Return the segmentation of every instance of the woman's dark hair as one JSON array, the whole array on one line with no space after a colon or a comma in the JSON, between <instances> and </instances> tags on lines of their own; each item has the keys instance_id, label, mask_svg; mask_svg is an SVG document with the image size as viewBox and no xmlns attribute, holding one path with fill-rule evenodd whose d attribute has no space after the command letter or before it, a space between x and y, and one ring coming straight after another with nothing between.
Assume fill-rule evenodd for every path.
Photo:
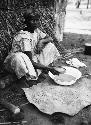
<instances>
[{"instance_id":1,"label":"woman's dark hair","mask_svg":"<svg viewBox=\"0 0 91 125\"><path fill-rule=\"evenodd\" d=\"M23 30L27 30L32 33L33 33L36 28L38 28L37 25L38 22L40 17L39 16L38 14L34 15L28 12L25 12L23 15L25 22L24 20L24 25L25 23L27 27Z\"/></svg>"},{"instance_id":2,"label":"woman's dark hair","mask_svg":"<svg viewBox=\"0 0 91 125\"><path fill-rule=\"evenodd\" d=\"M30 13L26 12L23 14L23 16L25 20L24 22L26 25L32 23L30 22L34 23L33 22L35 23L40 20L38 19L40 18L38 14L34 15Z\"/></svg>"}]
</instances>

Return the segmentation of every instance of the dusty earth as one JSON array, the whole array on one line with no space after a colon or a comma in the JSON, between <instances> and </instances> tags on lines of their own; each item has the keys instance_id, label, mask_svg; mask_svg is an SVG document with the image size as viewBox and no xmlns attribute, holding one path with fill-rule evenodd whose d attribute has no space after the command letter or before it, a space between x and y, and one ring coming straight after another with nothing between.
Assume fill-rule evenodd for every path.
<instances>
[{"instance_id":1,"label":"dusty earth","mask_svg":"<svg viewBox=\"0 0 91 125\"><path fill-rule=\"evenodd\" d=\"M79 9L76 9L75 5L73 4L68 4L67 8L66 9L66 13L65 26L65 30L63 31L67 32L81 34L87 34L91 35L91 7L89 7L89 9L86 9L86 3L83 5L82 3ZM91 2L90 5L91 6Z\"/></svg>"},{"instance_id":2,"label":"dusty earth","mask_svg":"<svg viewBox=\"0 0 91 125\"><path fill-rule=\"evenodd\" d=\"M83 123L84 121L84 124L89 125L91 124L91 106L88 106L82 110L76 115L72 117L68 116L69 115L62 114L60 113L53 116L52 117L39 111L36 107L30 104L29 104L25 106L24 105L25 119L26 120L28 120L28 124L26 125L83 125ZM91 41L91 36L84 35L84 36L82 35L72 34L68 33L70 34L65 34L64 36L65 46L68 50L69 49L74 46L76 47L74 48L82 47L80 46L84 47L84 42L87 42L88 41L88 37ZM88 67L87 72L90 73L91 73L91 56L87 56L83 54L85 53L81 53L79 54L75 54L74 56L78 58L84 62ZM64 124L63 121L62 117L63 115L64 120ZM84 72L83 69L82 72Z\"/></svg>"},{"instance_id":3,"label":"dusty earth","mask_svg":"<svg viewBox=\"0 0 91 125\"><path fill-rule=\"evenodd\" d=\"M9 101L16 105L20 106L20 107L22 110L24 115L24 119L23 120L28 122L24 125L91 125L91 106L88 106L82 110L77 114L75 116L71 117L65 114L59 113L55 115L50 116L50 115L45 114L41 112L33 105L28 103L28 102L23 92L20 88L21 87L21 83L16 83L17 86L19 86L17 90L15 86L10 88L6 88L6 92L5 90L0 90L4 98ZM74 48L76 49L80 47L82 47L84 50L84 43L86 42L90 42L91 40L91 35L90 37L91 31L91 18L89 12L87 15L86 11L82 11L82 14L80 8L79 10L72 12L72 10L70 15L70 10L67 12L65 29L64 38L63 42L62 43L67 50L70 49L70 50ZM87 73L91 73L91 56L84 55L84 52L78 54L74 54L74 57L76 57L80 60L82 61L88 66L87 71L84 71L84 69L81 69L82 73L87 72ZM9 115L10 114L8 110L4 108L0 107L0 123L8 121ZM58 62L54 63L57 64L60 63ZM21 105L24 104L27 103L26 105ZM17 123L18 125L22 123ZM82 23L82 24L80 23L81 21ZM88 34L90 35L85 35ZM13 124L12 122L11 125ZM5 123L3 124L5 125ZM8 122L7 124L9 124Z\"/></svg>"},{"instance_id":4,"label":"dusty earth","mask_svg":"<svg viewBox=\"0 0 91 125\"><path fill-rule=\"evenodd\" d=\"M28 102L23 92L19 87L21 87L21 83L19 83L20 86L19 86L17 90L16 87L12 87L10 90L10 88L6 88L6 92L5 90L2 91L3 95L4 98L9 101L16 105L20 106L23 111L24 117L23 121L27 121L28 122L24 125L82 125L83 123L83 121L86 125L90 125L91 123L91 106L88 106L79 112L79 113L72 117L68 116L69 115L59 113L55 115L51 116L43 113L38 110L34 105L30 104ZM91 36L79 34L65 33L64 36L64 45L66 49L76 48L83 47L84 49L84 43L88 41L88 39L91 40ZM82 53L78 54L74 54L74 57L76 57L85 63L88 67L87 72L90 73L91 73L91 56L84 55L83 51ZM5 122L9 121L7 120L9 116L9 111L5 109L3 111L1 107L0 114L0 122ZM55 63L59 65L60 62L57 62ZM81 71L84 73L84 72L83 68ZM23 105L21 104L24 104L27 103L29 104ZM18 86L18 83L16 83L17 84ZM6 121L5 119L6 116ZM11 124L13 124L12 122Z\"/></svg>"}]
</instances>

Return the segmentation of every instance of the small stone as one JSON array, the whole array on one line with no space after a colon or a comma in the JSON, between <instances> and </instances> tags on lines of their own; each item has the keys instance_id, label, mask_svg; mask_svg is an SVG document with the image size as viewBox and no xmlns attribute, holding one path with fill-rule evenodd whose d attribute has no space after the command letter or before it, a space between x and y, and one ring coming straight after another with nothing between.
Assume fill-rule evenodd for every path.
<instances>
[{"instance_id":1,"label":"small stone","mask_svg":"<svg viewBox=\"0 0 91 125\"><path fill-rule=\"evenodd\" d=\"M5 88L5 84L3 80L1 80L0 83L0 88L3 89Z\"/></svg>"}]
</instances>

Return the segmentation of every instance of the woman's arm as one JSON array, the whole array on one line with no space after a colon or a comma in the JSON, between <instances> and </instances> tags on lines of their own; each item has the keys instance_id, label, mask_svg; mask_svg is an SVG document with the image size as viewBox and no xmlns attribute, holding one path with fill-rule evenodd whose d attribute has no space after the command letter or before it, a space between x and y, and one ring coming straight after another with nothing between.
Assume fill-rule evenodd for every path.
<instances>
[{"instance_id":1,"label":"woman's arm","mask_svg":"<svg viewBox=\"0 0 91 125\"><path fill-rule=\"evenodd\" d=\"M50 37L46 37L40 40L39 41L36 46L36 53L39 54L40 54L40 53L46 45L47 44L51 41L52 41L52 38Z\"/></svg>"},{"instance_id":2,"label":"woman's arm","mask_svg":"<svg viewBox=\"0 0 91 125\"><path fill-rule=\"evenodd\" d=\"M53 68L54 67L45 66L41 64L37 63L32 60L32 53L29 51L25 51L24 53L29 57L35 69L39 69L47 71L47 72L50 71L54 74L58 74L60 73Z\"/></svg>"},{"instance_id":3,"label":"woman's arm","mask_svg":"<svg viewBox=\"0 0 91 125\"><path fill-rule=\"evenodd\" d=\"M42 65L42 64L37 63L33 61L32 62L32 63L35 69L39 69L47 71L47 72L50 71L55 75L55 74L58 75L59 73L57 70L52 67Z\"/></svg>"},{"instance_id":4,"label":"woman's arm","mask_svg":"<svg viewBox=\"0 0 91 125\"><path fill-rule=\"evenodd\" d=\"M49 37L45 38L47 37L44 38L39 41L39 44L45 44L53 40L51 39L53 38Z\"/></svg>"},{"instance_id":5,"label":"woman's arm","mask_svg":"<svg viewBox=\"0 0 91 125\"><path fill-rule=\"evenodd\" d=\"M52 69L48 67L41 64L37 63L32 60L32 53L29 51L25 51L24 53L28 56L32 63L35 69L40 69L47 70Z\"/></svg>"}]
</instances>

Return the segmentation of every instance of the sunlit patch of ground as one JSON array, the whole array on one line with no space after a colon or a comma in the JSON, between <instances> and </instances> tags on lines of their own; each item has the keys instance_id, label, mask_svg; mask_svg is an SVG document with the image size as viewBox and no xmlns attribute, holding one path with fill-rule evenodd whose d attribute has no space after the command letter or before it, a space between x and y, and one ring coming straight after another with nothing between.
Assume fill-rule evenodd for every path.
<instances>
[{"instance_id":1,"label":"sunlit patch of ground","mask_svg":"<svg viewBox=\"0 0 91 125\"><path fill-rule=\"evenodd\" d=\"M65 28L64 32L67 32L81 34L87 34L91 35L91 9L82 9L70 8L72 9L68 8L67 10L65 22Z\"/></svg>"},{"instance_id":2,"label":"sunlit patch of ground","mask_svg":"<svg viewBox=\"0 0 91 125\"><path fill-rule=\"evenodd\" d=\"M66 19L67 17L65 28L64 38L62 43L66 49L70 49L82 47L84 48L85 41L86 42L90 42L91 40L91 23L91 17L90 15L91 13L86 14L85 12L81 14L79 10L79 12L75 12L75 16L73 11L72 13L71 11L71 15L69 14L68 13ZM24 120L28 122L27 123L26 125L81 125L82 122L84 122L87 124L85 125L91 125L91 124L87 122L91 122L91 106L89 106L80 111L78 114L72 117L67 116L63 114L62 114L64 118L64 124L58 123L53 122L55 121L51 121L50 116L43 113L38 110L34 105L29 104L22 107L22 108L24 112ZM74 56L84 61L90 70L91 72L91 56L87 56L83 54L79 55L81 56L76 55ZM1 115L0 118L1 119L2 119ZM13 95L12 98L14 97ZM61 115L59 118L60 119ZM88 35L89 33L90 35ZM12 100L11 101L12 103Z\"/></svg>"}]
</instances>

